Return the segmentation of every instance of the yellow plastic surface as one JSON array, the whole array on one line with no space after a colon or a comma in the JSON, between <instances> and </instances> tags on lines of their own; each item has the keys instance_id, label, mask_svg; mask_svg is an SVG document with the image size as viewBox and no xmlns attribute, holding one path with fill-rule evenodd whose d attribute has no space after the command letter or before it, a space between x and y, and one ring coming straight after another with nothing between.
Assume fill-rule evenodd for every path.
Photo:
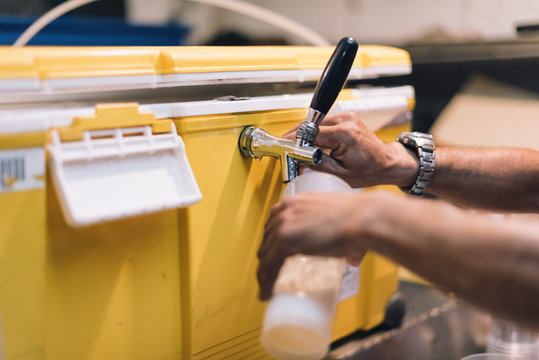
<instances>
[{"instance_id":1,"label":"yellow plastic surface","mask_svg":"<svg viewBox=\"0 0 539 360\"><path fill-rule=\"evenodd\" d=\"M43 188L25 191L0 193L0 319L2 339L4 350L4 359L8 360L12 359L31 360L45 358L45 291L46 273L45 269L46 257L46 215L45 192Z\"/></svg>"},{"instance_id":2,"label":"yellow plastic surface","mask_svg":"<svg viewBox=\"0 0 539 360\"><path fill-rule=\"evenodd\" d=\"M46 136L46 131L39 131L37 132L32 132L12 134L0 134L0 151L21 148L41 147L45 144Z\"/></svg>"},{"instance_id":3,"label":"yellow plastic surface","mask_svg":"<svg viewBox=\"0 0 539 360\"><path fill-rule=\"evenodd\" d=\"M116 76L158 75L192 73L213 72L319 69L323 69L334 47L321 48L313 47L279 47L255 46L253 47L122 47L32 47L16 48L4 47L0 48L0 79L55 79ZM410 66L410 58L406 51L390 47L371 45L361 45L353 66L359 68L378 66Z\"/></svg>"},{"instance_id":4,"label":"yellow plastic surface","mask_svg":"<svg viewBox=\"0 0 539 360\"><path fill-rule=\"evenodd\" d=\"M202 201L193 207L78 229L69 228L63 221L54 188L0 194L0 211L11 216L1 218L0 257L7 259L1 263L0 291L13 295L0 298L6 358L41 359L209 359L267 357L258 341L265 304L258 301L255 274L257 263L256 254L269 210L279 197L283 186L278 162L268 158L259 161L243 158L237 148L238 137L244 126L255 125L279 136L306 116L305 108L251 113L178 118L174 121L185 143L189 159L204 197ZM333 338L338 338L355 330L372 328L383 320L386 302L397 287L396 265L374 254L368 254L363 263L359 294L339 304ZM110 115L109 126L131 125L131 117L138 113L135 106L98 106L101 121L103 112ZM380 135L391 141L403 128L382 129ZM341 99L351 99L351 93L344 90ZM18 269L20 257L26 265ZM76 126L89 125L80 120Z\"/></svg>"},{"instance_id":5,"label":"yellow plastic surface","mask_svg":"<svg viewBox=\"0 0 539 360\"><path fill-rule=\"evenodd\" d=\"M306 109L290 110L265 111L248 114L237 114L175 118L174 122L186 145L187 153L204 197L198 205L186 210L184 227L187 231L181 238L183 309L185 316L183 324L184 348L194 359L221 359L251 352L249 359L264 355L258 340L264 305L256 300L257 290L255 275L257 264L256 252L262 237L263 227L272 205L278 200L282 187L279 164L274 159L264 158L260 161L243 158L237 150L238 137L245 125L259 126L273 134L280 135L305 118ZM387 301L397 288L397 266L378 255L368 254L363 264L360 281L361 287L360 293L340 303L334 330L335 339L359 329L371 329L383 320ZM379 134L392 142L402 130L410 128L406 125L382 129ZM340 99L351 99L351 93L345 90Z\"/></svg>"},{"instance_id":6,"label":"yellow plastic surface","mask_svg":"<svg viewBox=\"0 0 539 360\"><path fill-rule=\"evenodd\" d=\"M100 104L95 106L95 115L92 117L75 117L71 126L58 129L59 136L62 141L69 141L82 140L84 131L89 130L134 127L152 125L152 133L170 133L172 121L170 119L156 120L153 113L139 113L138 107L138 103L116 103L114 104Z\"/></svg>"},{"instance_id":7,"label":"yellow plastic surface","mask_svg":"<svg viewBox=\"0 0 539 360\"><path fill-rule=\"evenodd\" d=\"M265 305L257 300L256 269L258 262L256 254L262 235L264 223L271 207L278 200L283 186L281 181L280 166L274 159L267 158L260 161L243 158L238 150L237 141L243 127L250 124L260 126L273 134L282 134L305 115L304 110L282 110L236 115L199 117L175 119L178 130L184 140L190 162L204 197L199 204L186 210L184 228L186 232L181 236L183 311L188 317L184 322L184 345L194 359L201 359L211 355L219 356L251 349L260 356L264 354L258 343L259 330ZM239 344L234 343L238 338L242 339ZM209 128L204 124L213 124Z\"/></svg>"},{"instance_id":8,"label":"yellow plastic surface","mask_svg":"<svg viewBox=\"0 0 539 360\"><path fill-rule=\"evenodd\" d=\"M48 177L46 188L0 193L0 320L4 360L137 359L182 359L181 308L181 293L178 239L179 235L180 211L171 211L79 229L72 229L64 223L55 192ZM17 136L25 145L25 134L9 136L11 144L15 145ZM23 148L13 146L8 149Z\"/></svg>"},{"instance_id":9,"label":"yellow plastic surface","mask_svg":"<svg viewBox=\"0 0 539 360\"><path fill-rule=\"evenodd\" d=\"M306 117L306 109L282 110L173 119L186 147L187 154L203 196L202 201L192 207L77 229L70 228L64 223L49 173L45 189L0 193L0 314L6 359L136 359L239 359L270 358L263 351L258 340L265 304L258 301L255 273L258 262L256 255L270 207L277 202L283 187L278 161L267 158L258 161L241 157L237 146L238 138L244 126L255 125L279 136ZM247 49L189 48L44 48L0 49L0 78L49 78L120 75L163 74L180 72L323 68L332 49L296 48L256 48ZM360 294L340 303L336 319L334 337L377 325L382 319L386 301L396 288L396 266L374 254L369 254L362 265ZM97 106L95 117L74 119L73 126L59 129L63 141L80 139L83 130L124 126L152 125L154 132L170 131L170 120L154 120L153 114L141 114L134 103ZM396 49L361 46L357 67L366 64L409 64L408 54ZM0 136L0 150L44 145L44 132ZM404 127L381 129L378 135L391 142ZM352 99L351 93L344 90L340 99Z\"/></svg>"},{"instance_id":10,"label":"yellow plastic surface","mask_svg":"<svg viewBox=\"0 0 539 360\"><path fill-rule=\"evenodd\" d=\"M174 359L270 358L263 352L258 340L265 304L258 301L255 274L257 263L256 254L269 210L279 197L283 186L278 162L268 158L259 161L243 158L237 148L238 136L245 125L257 125L274 134L281 134L306 117L305 108L238 114L176 118L174 122L185 143L189 159L204 197L202 201L193 207L73 230L64 223L50 178L45 189L0 194L0 211L8 216L0 217L0 292L10 295L0 297L6 359ZM363 262L359 294L342 302L338 308L334 332L334 339L359 329L368 329L382 322L387 300L397 288L396 265L374 254L368 254ZM137 107L123 106L98 106L99 114L110 114L110 126L129 125ZM386 140L393 140L404 127L382 129L379 134ZM344 91L341 99L351 99L350 91Z\"/></svg>"},{"instance_id":11,"label":"yellow plastic surface","mask_svg":"<svg viewBox=\"0 0 539 360\"><path fill-rule=\"evenodd\" d=\"M44 270L46 276L45 327L41 329L45 336L44 350L46 359L54 360L59 359L182 359L180 297L181 293L179 247L180 211L168 211L115 222L90 226L83 229L70 228L63 219L55 191L47 180L46 258Z\"/></svg>"}]
</instances>

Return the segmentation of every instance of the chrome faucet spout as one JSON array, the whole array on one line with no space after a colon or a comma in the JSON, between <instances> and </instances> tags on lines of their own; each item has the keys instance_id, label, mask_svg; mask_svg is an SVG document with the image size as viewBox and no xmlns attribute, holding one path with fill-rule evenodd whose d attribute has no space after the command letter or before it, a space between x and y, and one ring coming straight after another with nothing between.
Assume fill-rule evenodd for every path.
<instances>
[{"instance_id":1,"label":"chrome faucet spout","mask_svg":"<svg viewBox=\"0 0 539 360\"><path fill-rule=\"evenodd\" d=\"M299 175L299 163L311 164L312 165L319 164L322 160L322 151L317 148L309 146L298 146L293 141L274 136L259 128L249 126L244 129L239 139L239 145L241 153L245 156L259 159L265 156L269 156L279 159L281 163L283 181L287 182L293 179Z\"/></svg>"}]
</instances>

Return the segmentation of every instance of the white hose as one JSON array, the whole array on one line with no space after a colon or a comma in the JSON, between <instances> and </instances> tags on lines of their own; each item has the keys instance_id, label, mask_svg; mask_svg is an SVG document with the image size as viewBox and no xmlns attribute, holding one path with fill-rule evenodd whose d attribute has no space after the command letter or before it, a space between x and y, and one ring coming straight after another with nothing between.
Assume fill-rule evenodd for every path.
<instances>
[{"instance_id":1,"label":"white hose","mask_svg":"<svg viewBox=\"0 0 539 360\"><path fill-rule=\"evenodd\" d=\"M190 0L190 1L207 4L234 11L270 24L297 36L310 44L317 46L329 46L333 45L329 41L319 34L305 26L294 21L284 16L259 6L242 1L236 0Z\"/></svg>"},{"instance_id":2,"label":"white hose","mask_svg":"<svg viewBox=\"0 0 539 360\"><path fill-rule=\"evenodd\" d=\"M24 46L42 29L50 23L66 13L72 10L87 4L99 0L69 0L62 3L50 10L39 18L20 35L13 45L15 47L20 47Z\"/></svg>"},{"instance_id":3,"label":"white hose","mask_svg":"<svg viewBox=\"0 0 539 360\"><path fill-rule=\"evenodd\" d=\"M237 0L190 0L190 1L202 3L219 7L233 11L259 20L270 24L297 36L309 43L316 46L329 46L332 44L321 35L306 27L284 16L259 6ZM38 19L20 35L13 45L15 47L20 47L24 46L42 29L47 25L69 11L98 0L69 0L50 10Z\"/></svg>"}]
</instances>

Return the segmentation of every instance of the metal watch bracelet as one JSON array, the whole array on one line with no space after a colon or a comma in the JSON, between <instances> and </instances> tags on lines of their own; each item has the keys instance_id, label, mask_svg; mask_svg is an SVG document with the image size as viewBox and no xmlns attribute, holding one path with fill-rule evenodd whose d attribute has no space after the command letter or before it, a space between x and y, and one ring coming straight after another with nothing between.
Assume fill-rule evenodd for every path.
<instances>
[{"instance_id":1,"label":"metal watch bracelet","mask_svg":"<svg viewBox=\"0 0 539 360\"><path fill-rule=\"evenodd\" d=\"M418 153L419 169L417 177L414 183L409 187L400 188L404 191L416 196L423 196L432 179L435 166L435 148L432 135L416 132L402 132L397 139L397 141L406 147Z\"/></svg>"}]
</instances>

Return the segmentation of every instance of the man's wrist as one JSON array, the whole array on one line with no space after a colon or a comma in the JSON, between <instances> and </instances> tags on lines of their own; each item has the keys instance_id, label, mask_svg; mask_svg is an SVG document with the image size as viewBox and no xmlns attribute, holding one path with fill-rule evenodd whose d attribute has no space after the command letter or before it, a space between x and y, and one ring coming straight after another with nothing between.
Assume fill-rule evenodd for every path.
<instances>
[{"instance_id":1,"label":"man's wrist","mask_svg":"<svg viewBox=\"0 0 539 360\"><path fill-rule=\"evenodd\" d=\"M352 254L367 248L372 250L379 251L383 239L391 235L395 228L393 225L395 211L398 213L402 210L396 210L402 208L401 201L407 199L390 192L378 190L372 191L364 191L359 194L361 201L360 205L356 214L356 235L352 242L350 250Z\"/></svg>"},{"instance_id":2,"label":"man's wrist","mask_svg":"<svg viewBox=\"0 0 539 360\"><path fill-rule=\"evenodd\" d=\"M387 174L387 183L401 187L407 187L414 183L418 174L419 166L419 161L417 155L412 150L407 148L396 142L387 144L391 151L390 161L386 172Z\"/></svg>"}]
</instances>

